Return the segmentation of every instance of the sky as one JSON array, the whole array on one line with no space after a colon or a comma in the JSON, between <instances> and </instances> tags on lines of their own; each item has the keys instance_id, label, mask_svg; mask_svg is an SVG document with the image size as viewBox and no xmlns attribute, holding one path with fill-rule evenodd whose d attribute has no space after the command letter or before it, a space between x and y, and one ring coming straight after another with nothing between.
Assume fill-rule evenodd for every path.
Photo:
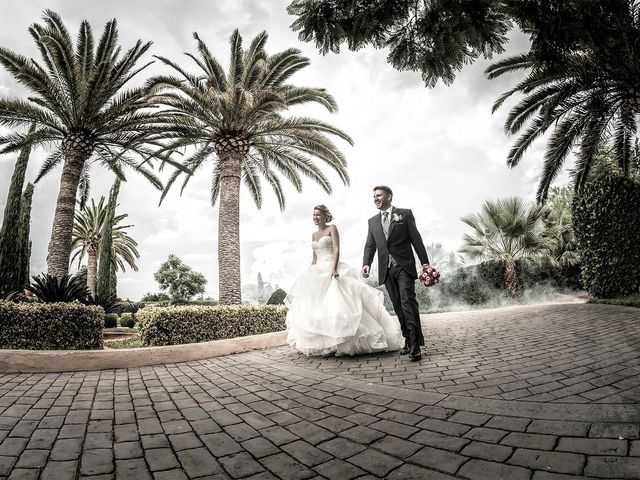
<instances>
[{"instance_id":1,"label":"sky","mask_svg":"<svg viewBox=\"0 0 640 480\"><path fill-rule=\"evenodd\" d=\"M340 110L332 115L316 104L297 108L293 113L323 119L349 133L356 145L339 144L347 160L351 184L345 187L335 173L326 170L334 188L332 195L306 180L302 194L286 187L287 208L281 212L272 193L266 190L262 210L257 210L246 190L241 192L241 247L243 284L255 283L260 271L264 280L287 290L296 276L311 262L312 206L322 203L330 208L341 236L341 259L352 266L360 268L368 218L375 214L372 187L383 183L394 190L394 206L412 209L425 244L440 243L448 250L458 250L467 227L459 219L480 209L484 201L513 196L533 201L542 166L544 139L533 144L517 168L507 168L505 159L513 139L504 133L503 125L510 104L491 115L491 104L520 77L516 74L489 81L482 74L491 61L480 60L462 69L452 86L425 87L418 72L397 72L386 61L387 51L370 49L322 56L312 43L301 42L289 27L294 19L285 12L290 0L111 0L107 2L80 0L19 1L0 0L0 46L39 60L38 52L27 30L32 23L39 22L45 8L58 12L74 37L83 18L89 21L97 38L107 20L117 18L122 48L130 48L138 38L154 44L144 59L151 61L154 54L167 57L194 72L194 64L182 53L196 51L192 32L197 31L223 65L229 64L229 36L237 27L247 44L257 34L265 29L270 36L265 49L272 54L294 46L310 58L312 64L292 77L292 84L324 88L335 97ZM218 208L210 205L211 164L199 170L182 195L174 188L159 207L160 192L130 171L120 190L118 213L128 213L129 234L140 244L139 270L118 273L118 294L123 298L138 299L146 292L159 291L152 274L173 253L209 279L205 295L218 298L217 238ZM61 171L60 167L38 183L34 195L31 230L32 242L31 274L46 272L46 259ZM97 164L92 170L91 198L106 196L115 177ZM16 155L0 155L0 213L4 206ZM0 69L0 96L26 98L26 90ZM513 31L505 56L527 49L527 36ZM47 152L43 149L33 151L26 179L33 181ZM156 62L141 75L140 82L150 75L169 72ZM557 179L556 185L567 184L567 171ZM171 171L167 169L159 175L166 180Z\"/></svg>"}]
</instances>

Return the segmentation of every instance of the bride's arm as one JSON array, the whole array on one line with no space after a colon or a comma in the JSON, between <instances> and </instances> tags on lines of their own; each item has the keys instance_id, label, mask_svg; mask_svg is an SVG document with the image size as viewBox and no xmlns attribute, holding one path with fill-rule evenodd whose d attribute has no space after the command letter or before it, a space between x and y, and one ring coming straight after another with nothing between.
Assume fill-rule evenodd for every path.
<instances>
[{"instance_id":1,"label":"bride's arm","mask_svg":"<svg viewBox=\"0 0 640 480\"><path fill-rule=\"evenodd\" d=\"M317 262L317 256L314 250L313 252L313 256L311 265L315 265ZM312 237L312 241L314 241L315 240L313 234Z\"/></svg>"},{"instance_id":2,"label":"bride's arm","mask_svg":"<svg viewBox=\"0 0 640 480\"><path fill-rule=\"evenodd\" d=\"M333 252L333 256L332 277L339 277L337 269L339 261L340 249L340 240L338 230L335 225L331 225L330 230L332 242Z\"/></svg>"}]
</instances>

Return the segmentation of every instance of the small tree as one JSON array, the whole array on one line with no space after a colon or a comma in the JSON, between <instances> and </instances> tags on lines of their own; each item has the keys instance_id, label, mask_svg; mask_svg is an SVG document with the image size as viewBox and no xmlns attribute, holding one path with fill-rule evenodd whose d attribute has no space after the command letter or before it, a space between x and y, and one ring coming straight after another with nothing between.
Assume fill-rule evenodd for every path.
<instances>
[{"instance_id":1,"label":"small tree","mask_svg":"<svg viewBox=\"0 0 640 480\"><path fill-rule=\"evenodd\" d=\"M120 180L116 179L110 193L108 209L104 224L101 238L96 290L98 297L105 299L117 296L115 280L115 267L112 260L113 225L115 217L115 211L120 184Z\"/></svg>"},{"instance_id":2,"label":"small tree","mask_svg":"<svg viewBox=\"0 0 640 480\"><path fill-rule=\"evenodd\" d=\"M141 301L146 302L153 302L170 301L170 297L166 293L158 292L160 293L155 293L147 292L142 296Z\"/></svg>"},{"instance_id":3,"label":"small tree","mask_svg":"<svg viewBox=\"0 0 640 480\"><path fill-rule=\"evenodd\" d=\"M9 292L19 290L23 285L19 277L20 268L16 268L21 262L20 255L21 251L19 233L21 214L21 204L23 197L23 187L30 154L31 146L26 146L21 151L15 164L9 187L0 234L0 294L4 295Z\"/></svg>"},{"instance_id":4,"label":"small tree","mask_svg":"<svg viewBox=\"0 0 640 480\"><path fill-rule=\"evenodd\" d=\"M471 260L477 260L504 263L505 285L513 297L520 295L520 286L518 281L516 260L545 255L548 247L548 239L544 236L545 230L544 220L548 212L544 206L533 204L527 205L519 198L516 197L485 202L480 213L465 216L461 220L473 229L472 233L464 235L464 244L459 250Z\"/></svg>"},{"instance_id":5,"label":"small tree","mask_svg":"<svg viewBox=\"0 0 640 480\"><path fill-rule=\"evenodd\" d=\"M34 189L34 184L28 183L22 196L20 208L20 221L18 231L18 241L19 253L17 256L17 285L19 289L28 284L30 273L30 260L32 243L30 239L30 224L31 218L32 200Z\"/></svg>"},{"instance_id":6,"label":"small tree","mask_svg":"<svg viewBox=\"0 0 640 480\"><path fill-rule=\"evenodd\" d=\"M161 290L168 290L172 302L186 301L190 299L195 295L204 293L207 280L203 274L195 271L190 267L182 262L180 258L172 254L168 257L167 261L163 262L158 271L154 274L154 278L159 285Z\"/></svg>"}]
</instances>

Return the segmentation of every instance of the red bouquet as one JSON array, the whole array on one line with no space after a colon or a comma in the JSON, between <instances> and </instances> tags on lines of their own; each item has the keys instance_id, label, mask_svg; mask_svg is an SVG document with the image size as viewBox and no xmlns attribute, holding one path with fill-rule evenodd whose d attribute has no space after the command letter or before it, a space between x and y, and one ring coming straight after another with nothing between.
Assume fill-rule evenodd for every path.
<instances>
[{"instance_id":1,"label":"red bouquet","mask_svg":"<svg viewBox=\"0 0 640 480\"><path fill-rule=\"evenodd\" d=\"M439 282L440 274L435 267L433 267L427 264L424 264L421 271L419 275L419 279L422 284L428 287L431 287Z\"/></svg>"}]
</instances>

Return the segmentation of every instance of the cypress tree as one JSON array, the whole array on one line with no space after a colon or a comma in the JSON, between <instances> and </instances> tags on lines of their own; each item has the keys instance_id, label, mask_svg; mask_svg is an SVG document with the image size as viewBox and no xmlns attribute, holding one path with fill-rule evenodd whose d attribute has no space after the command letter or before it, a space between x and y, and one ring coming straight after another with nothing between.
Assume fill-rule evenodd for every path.
<instances>
[{"instance_id":1,"label":"cypress tree","mask_svg":"<svg viewBox=\"0 0 640 480\"><path fill-rule=\"evenodd\" d=\"M20 253L18 259L17 289L20 290L28 283L30 271L30 260L32 243L30 239L30 224L31 218L32 200L34 189L34 184L28 183L22 196L20 212L20 221L18 231Z\"/></svg>"},{"instance_id":2,"label":"cypress tree","mask_svg":"<svg viewBox=\"0 0 640 480\"><path fill-rule=\"evenodd\" d=\"M110 298L116 296L116 286L114 280L115 272L112 272L112 229L115 215L115 211L120 184L120 181L117 177L110 193L107 214L101 235L101 240L99 250L99 254L96 292L99 298L104 299Z\"/></svg>"},{"instance_id":3,"label":"cypress tree","mask_svg":"<svg viewBox=\"0 0 640 480\"><path fill-rule=\"evenodd\" d=\"M0 294L4 297L7 293L21 289L22 285L20 281L18 264L20 251L18 230L20 225L22 193L31 147L29 146L22 149L16 162L11 180L4 212L2 227L0 231Z\"/></svg>"}]
</instances>

